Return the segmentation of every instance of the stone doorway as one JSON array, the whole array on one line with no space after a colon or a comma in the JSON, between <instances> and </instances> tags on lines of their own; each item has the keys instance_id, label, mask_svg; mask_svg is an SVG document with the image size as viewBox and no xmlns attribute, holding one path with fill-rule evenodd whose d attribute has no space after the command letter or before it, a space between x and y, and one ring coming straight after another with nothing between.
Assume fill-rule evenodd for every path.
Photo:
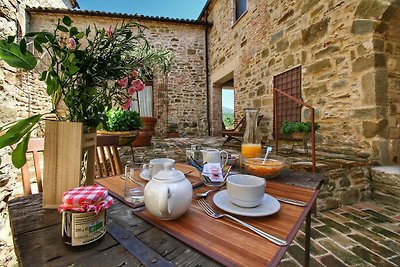
<instances>
[{"instance_id":1,"label":"stone doorway","mask_svg":"<svg viewBox=\"0 0 400 267\"><path fill-rule=\"evenodd\" d=\"M215 82L214 82L211 90L210 105L210 115L211 121L210 119L211 135L216 136L220 135L223 127L223 121L222 123L223 114L222 109L223 111L222 102L222 93L223 89L234 90L234 86L233 71L219 79Z\"/></svg>"}]
</instances>

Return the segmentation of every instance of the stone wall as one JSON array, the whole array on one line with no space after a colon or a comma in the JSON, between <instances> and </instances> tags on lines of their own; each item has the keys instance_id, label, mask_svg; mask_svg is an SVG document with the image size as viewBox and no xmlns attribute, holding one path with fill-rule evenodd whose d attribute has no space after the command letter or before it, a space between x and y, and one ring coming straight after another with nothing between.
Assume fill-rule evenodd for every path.
<instances>
[{"instance_id":1,"label":"stone wall","mask_svg":"<svg viewBox=\"0 0 400 267\"><path fill-rule=\"evenodd\" d=\"M393 205L397 207L400 205L400 166L380 166L372 168L372 196L374 200L378 200Z\"/></svg>"},{"instance_id":2,"label":"stone wall","mask_svg":"<svg viewBox=\"0 0 400 267\"><path fill-rule=\"evenodd\" d=\"M150 45L163 47L172 51L173 55L171 70L166 78L158 76L153 82L154 102L154 116L158 118L156 134L163 136L166 132L169 123L178 123L178 132L190 135L205 135L207 131L206 94L205 75L205 31L204 26L190 24L171 22L164 22L144 20L138 20L138 22L147 27L145 33ZM104 16L91 16L76 14L69 14L77 27L81 30L94 23L100 28L121 23L124 18L116 18ZM49 25L54 25L64 14L57 14L37 13L31 12L29 31L37 31L48 29Z\"/></svg>"},{"instance_id":3,"label":"stone wall","mask_svg":"<svg viewBox=\"0 0 400 267\"><path fill-rule=\"evenodd\" d=\"M387 58L387 74L388 80L387 84L388 88L389 110L388 123L388 161L396 164L400 164L400 26L400 12L397 12L395 16L390 21L388 30L386 34L386 38L384 48L385 55Z\"/></svg>"},{"instance_id":4,"label":"stone wall","mask_svg":"<svg viewBox=\"0 0 400 267\"><path fill-rule=\"evenodd\" d=\"M297 1L293 0L249 1L247 11L238 21L233 22L233 1L227 0L212 1L208 9L209 13L208 22L213 23L209 33L210 53L210 67L211 109L220 109L219 83L233 72L237 117L242 117L244 108L251 107L259 108L265 119L262 130L265 140L272 140L273 100L273 76L298 66L302 67L302 99L316 108L316 119L322 128L317 134L317 162L322 153L331 153L349 158L356 156L363 160L378 161L382 164L398 163L400 125L399 120L399 50L399 1L352 0L346 1ZM340 204L349 204L370 197L370 169L366 166L359 170L352 168L339 169L328 174L329 180L322 195L335 202L325 206L335 207ZM220 128L218 116L214 115L211 128L214 135L218 135ZM309 112L302 110L303 121L309 119Z\"/></svg>"},{"instance_id":5,"label":"stone wall","mask_svg":"<svg viewBox=\"0 0 400 267\"><path fill-rule=\"evenodd\" d=\"M232 22L233 13L232 0L212 1L210 6L208 21L213 24L209 33L210 53L210 62L212 95L218 95L219 82L233 71L237 100L237 109L243 114L243 107L259 107L267 120L273 121L272 96L273 76L298 66L302 66L302 99L316 108L317 120L322 127L318 137L318 146L333 150L340 150L349 154L362 151L372 159L386 160L388 156L387 134L388 130L388 74L386 70L388 59L384 52L385 29L392 21L393 27L397 25L392 17L399 7L389 1L356 0L344 1L248 1L248 11L236 23ZM389 47L398 47L398 41L393 37L386 46L386 54ZM213 117L213 133L218 134L218 117ZM272 122L264 133L268 137L272 137ZM212 108L218 108L219 100L215 97L212 101ZM398 56L394 55L390 61L397 62ZM303 118L308 119L308 113L304 111ZM392 98L395 103L399 100Z\"/></svg>"}]
</instances>

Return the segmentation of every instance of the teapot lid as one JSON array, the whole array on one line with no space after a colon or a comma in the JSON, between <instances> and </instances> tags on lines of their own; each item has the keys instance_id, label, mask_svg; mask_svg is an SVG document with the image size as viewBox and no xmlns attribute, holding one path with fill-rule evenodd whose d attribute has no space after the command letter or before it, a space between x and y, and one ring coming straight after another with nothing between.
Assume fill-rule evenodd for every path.
<instances>
[{"instance_id":1,"label":"teapot lid","mask_svg":"<svg viewBox=\"0 0 400 267\"><path fill-rule=\"evenodd\" d=\"M169 169L171 170L165 169L167 170L162 170L157 173L153 178L157 179L158 180L176 180L181 179L185 177L184 173L178 170L174 169Z\"/></svg>"}]
</instances>

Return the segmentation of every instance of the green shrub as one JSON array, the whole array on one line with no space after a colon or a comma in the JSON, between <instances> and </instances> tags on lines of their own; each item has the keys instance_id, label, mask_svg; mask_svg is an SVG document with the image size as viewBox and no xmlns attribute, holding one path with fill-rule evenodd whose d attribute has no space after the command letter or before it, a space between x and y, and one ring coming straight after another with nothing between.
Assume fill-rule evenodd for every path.
<instances>
[{"instance_id":1,"label":"green shrub","mask_svg":"<svg viewBox=\"0 0 400 267\"><path fill-rule=\"evenodd\" d=\"M225 126L226 129L233 129L234 127L234 114L232 113L223 113L223 122Z\"/></svg>"},{"instance_id":2,"label":"green shrub","mask_svg":"<svg viewBox=\"0 0 400 267\"><path fill-rule=\"evenodd\" d=\"M311 122L301 122L285 121L282 125L281 129L281 133L285 135L289 135L290 133L297 132L311 132L312 125ZM315 126L315 131L318 131L320 127L319 125L315 123L314 128Z\"/></svg>"},{"instance_id":3,"label":"green shrub","mask_svg":"<svg viewBox=\"0 0 400 267\"><path fill-rule=\"evenodd\" d=\"M130 131L140 129L142 126L139 113L135 111L126 110L110 109L106 114L107 118L106 123L103 128L108 131Z\"/></svg>"}]
</instances>

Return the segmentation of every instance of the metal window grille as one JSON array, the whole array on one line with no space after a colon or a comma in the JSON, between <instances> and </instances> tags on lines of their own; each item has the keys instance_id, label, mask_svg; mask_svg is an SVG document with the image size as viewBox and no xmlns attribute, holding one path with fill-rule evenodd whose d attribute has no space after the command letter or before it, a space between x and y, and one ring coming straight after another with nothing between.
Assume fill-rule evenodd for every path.
<instances>
[{"instance_id":1,"label":"metal window grille","mask_svg":"<svg viewBox=\"0 0 400 267\"><path fill-rule=\"evenodd\" d=\"M301 66L300 66L275 76L273 82L275 88L279 89L288 94L296 98L301 99ZM277 109L276 107L278 129L280 129L284 121L301 121L301 106L297 103L282 95L278 94L277 97ZM284 138L284 136L279 133L279 139ZM274 132L275 130L275 124L274 126ZM275 131L274 134L275 137Z\"/></svg>"}]
</instances>

